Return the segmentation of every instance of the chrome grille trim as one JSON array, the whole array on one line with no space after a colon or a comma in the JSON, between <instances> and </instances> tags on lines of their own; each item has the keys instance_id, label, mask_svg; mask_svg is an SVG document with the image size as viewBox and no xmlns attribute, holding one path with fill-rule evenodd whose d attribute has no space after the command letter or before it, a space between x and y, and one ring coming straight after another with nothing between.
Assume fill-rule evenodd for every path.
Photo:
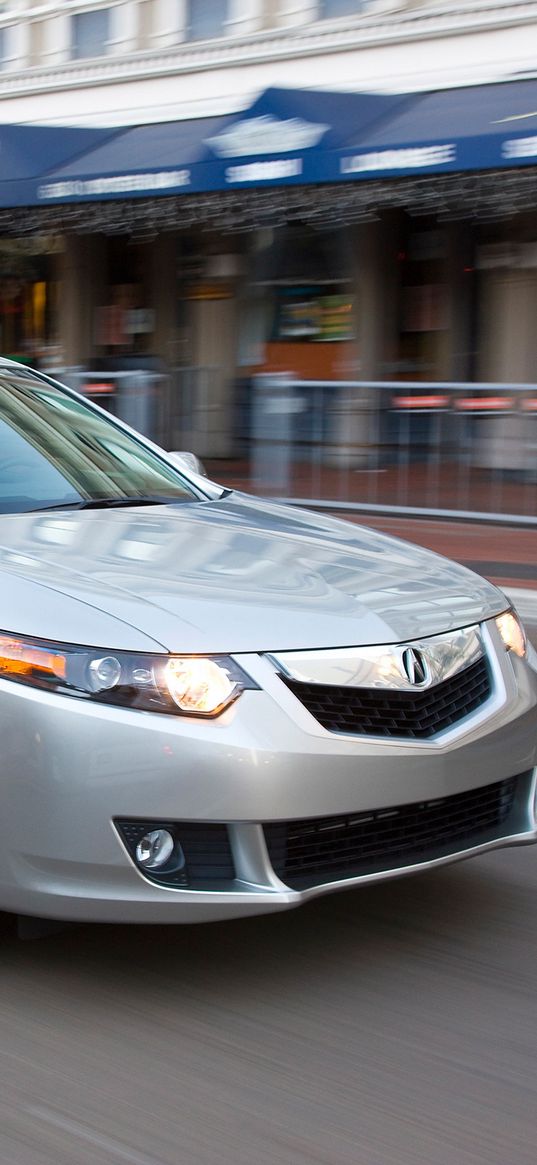
<instances>
[{"instance_id":1,"label":"chrome grille trim","mask_svg":"<svg viewBox=\"0 0 537 1165\"><path fill-rule=\"evenodd\" d=\"M271 654L267 657L276 669L285 679L304 684L318 684L340 687L410 691L430 687L449 679L484 656L485 650L480 625L473 625L436 636L399 643ZM424 666L423 671L418 667L419 683L413 682L413 668L408 668L408 658L416 654Z\"/></svg>"}]
</instances>

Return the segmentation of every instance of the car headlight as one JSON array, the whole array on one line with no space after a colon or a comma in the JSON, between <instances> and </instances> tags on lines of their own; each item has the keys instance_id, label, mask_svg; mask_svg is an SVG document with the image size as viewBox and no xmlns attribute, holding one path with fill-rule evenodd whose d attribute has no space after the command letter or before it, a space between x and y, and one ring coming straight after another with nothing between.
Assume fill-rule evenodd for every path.
<instances>
[{"instance_id":1,"label":"car headlight","mask_svg":"<svg viewBox=\"0 0 537 1165\"><path fill-rule=\"evenodd\" d=\"M104 703L145 710L206 717L217 717L246 689L255 689L259 687L231 658L224 656L201 657L197 656L154 655L104 651L29 639L0 633L0 677L43 689L85 698Z\"/></svg>"},{"instance_id":2,"label":"car headlight","mask_svg":"<svg viewBox=\"0 0 537 1165\"><path fill-rule=\"evenodd\" d=\"M512 608L497 617L495 621L503 643L506 650L514 652L518 657L522 658L526 655L527 649L527 639L525 631L518 617Z\"/></svg>"}]
</instances>

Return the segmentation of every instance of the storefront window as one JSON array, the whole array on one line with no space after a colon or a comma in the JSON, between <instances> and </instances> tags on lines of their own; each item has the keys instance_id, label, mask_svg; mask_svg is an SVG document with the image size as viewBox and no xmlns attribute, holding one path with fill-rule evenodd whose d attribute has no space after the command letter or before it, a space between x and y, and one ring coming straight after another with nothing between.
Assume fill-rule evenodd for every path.
<instances>
[{"instance_id":1,"label":"storefront window","mask_svg":"<svg viewBox=\"0 0 537 1165\"><path fill-rule=\"evenodd\" d=\"M255 372L285 372L303 380L326 380L353 379L359 370L359 355L356 334L356 302L352 252L347 231L317 231L304 224L289 224L274 231L260 234L252 259L250 273L250 291L241 310L241 364Z\"/></svg>"}]
</instances>

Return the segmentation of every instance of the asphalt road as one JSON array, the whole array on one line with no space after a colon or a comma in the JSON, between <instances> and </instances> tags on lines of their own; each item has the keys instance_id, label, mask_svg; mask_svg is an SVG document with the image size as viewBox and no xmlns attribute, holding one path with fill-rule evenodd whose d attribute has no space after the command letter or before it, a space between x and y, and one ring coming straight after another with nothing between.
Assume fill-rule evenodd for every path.
<instances>
[{"instance_id":1,"label":"asphalt road","mask_svg":"<svg viewBox=\"0 0 537 1165\"><path fill-rule=\"evenodd\" d=\"M32 944L17 942L7 920L3 923L0 998L0 1165L300 1165L535 1165L537 1154L536 1056L537 1050L537 848L496 852L431 874L324 898L297 912L243 922L190 928L80 927Z\"/></svg>"}]
</instances>

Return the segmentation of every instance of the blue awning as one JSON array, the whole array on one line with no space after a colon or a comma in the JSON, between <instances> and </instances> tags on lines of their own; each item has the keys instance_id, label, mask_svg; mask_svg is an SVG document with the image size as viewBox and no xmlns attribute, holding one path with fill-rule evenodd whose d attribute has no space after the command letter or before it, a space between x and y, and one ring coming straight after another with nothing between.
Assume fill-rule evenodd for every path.
<instances>
[{"instance_id":1,"label":"blue awning","mask_svg":"<svg viewBox=\"0 0 537 1165\"><path fill-rule=\"evenodd\" d=\"M356 135L349 150L340 155L339 176L344 179L352 179L413 174L484 170L537 164L537 80L517 82L501 83L414 95L407 104L371 133Z\"/></svg>"},{"instance_id":2,"label":"blue awning","mask_svg":"<svg viewBox=\"0 0 537 1165\"><path fill-rule=\"evenodd\" d=\"M418 94L381 95L270 88L245 112L236 115L103 130L40 129L36 127L3 127L7 143L13 138L13 169L5 165L0 186L0 205L47 205L224 190L356 181L370 178L475 171L537 164L537 81L528 80ZM23 153L23 134L35 134L35 152ZM19 149L21 160L32 157L33 170L18 174Z\"/></svg>"},{"instance_id":3,"label":"blue awning","mask_svg":"<svg viewBox=\"0 0 537 1165\"><path fill-rule=\"evenodd\" d=\"M363 94L327 93L282 89L268 89L246 112L234 116L133 127L118 131L112 141L90 151L78 160L59 167L36 187L36 201L47 204L70 201L112 199L216 190L253 185L305 184L330 180L338 161L331 161L331 172L327 174L327 159L333 159L350 138L374 126L406 101L404 97Z\"/></svg>"},{"instance_id":4,"label":"blue awning","mask_svg":"<svg viewBox=\"0 0 537 1165\"><path fill-rule=\"evenodd\" d=\"M65 163L69 159L87 155L98 143L111 138L116 131L88 128L56 127L25 125L2 125L0 129L0 206L21 206L36 203L36 183L42 180L44 175Z\"/></svg>"}]
</instances>

